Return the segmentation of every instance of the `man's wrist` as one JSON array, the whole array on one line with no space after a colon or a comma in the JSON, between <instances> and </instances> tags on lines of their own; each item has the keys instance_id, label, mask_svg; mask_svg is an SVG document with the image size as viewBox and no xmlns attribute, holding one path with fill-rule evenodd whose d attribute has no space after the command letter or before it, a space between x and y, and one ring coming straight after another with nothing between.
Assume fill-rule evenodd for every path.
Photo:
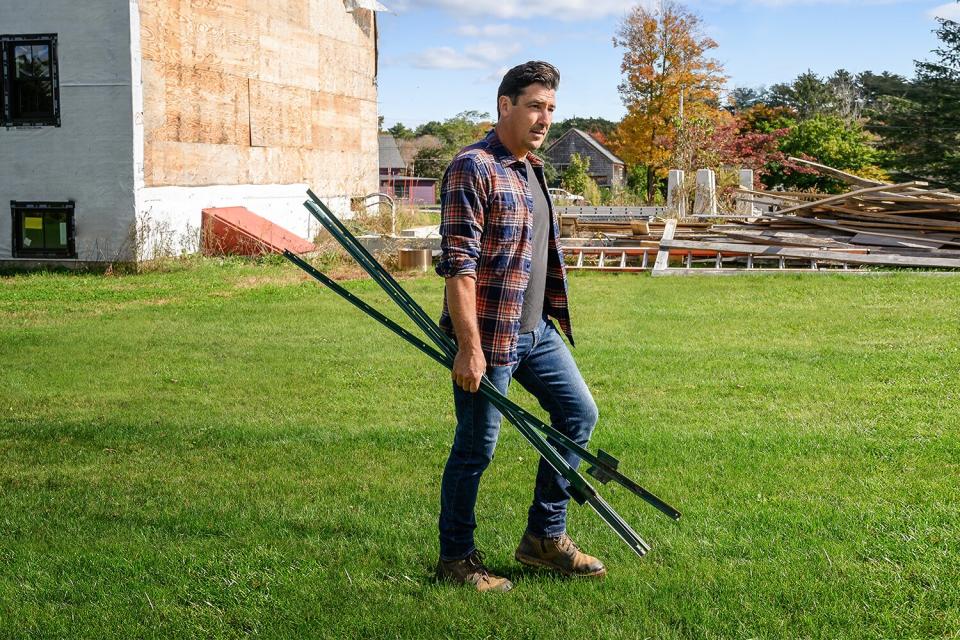
<instances>
[{"instance_id":1,"label":"man's wrist","mask_svg":"<svg viewBox=\"0 0 960 640\"><path fill-rule=\"evenodd\" d=\"M459 350L469 355L482 355L482 348L480 342L467 342L459 346Z\"/></svg>"}]
</instances>

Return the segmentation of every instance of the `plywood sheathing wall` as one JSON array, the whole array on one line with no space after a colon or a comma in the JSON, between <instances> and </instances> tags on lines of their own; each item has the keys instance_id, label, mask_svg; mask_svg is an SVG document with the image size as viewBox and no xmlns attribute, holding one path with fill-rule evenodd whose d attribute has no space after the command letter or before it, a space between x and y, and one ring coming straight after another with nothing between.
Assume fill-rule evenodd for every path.
<instances>
[{"instance_id":1,"label":"plywood sheathing wall","mask_svg":"<svg viewBox=\"0 0 960 640\"><path fill-rule=\"evenodd\" d=\"M363 10L348 14L342 0L140 0L143 61L146 186L191 186L237 184L312 184L320 193L353 195L377 190L378 155L373 13Z\"/></svg>"}]
</instances>

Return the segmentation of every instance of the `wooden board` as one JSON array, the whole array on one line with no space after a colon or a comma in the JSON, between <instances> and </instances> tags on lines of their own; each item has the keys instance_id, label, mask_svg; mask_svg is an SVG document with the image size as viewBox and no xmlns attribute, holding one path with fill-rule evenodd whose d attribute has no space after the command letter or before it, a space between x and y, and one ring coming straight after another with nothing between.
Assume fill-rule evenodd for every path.
<instances>
[{"instance_id":1,"label":"wooden board","mask_svg":"<svg viewBox=\"0 0 960 640\"><path fill-rule=\"evenodd\" d=\"M310 91L298 87L281 85L255 80L250 82L250 145L258 147L287 147L314 148L313 129L311 122L312 108L312 97Z\"/></svg>"},{"instance_id":2,"label":"wooden board","mask_svg":"<svg viewBox=\"0 0 960 640\"><path fill-rule=\"evenodd\" d=\"M248 82L246 78L177 65L165 65L150 61L144 61L144 76L150 78L150 102L145 101L145 143L172 142L247 145L250 140Z\"/></svg>"},{"instance_id":3,"label":"wooden board","mask_svg":"<svg viewBox=\"0 0 960 640\"><path fill-rule=\"evenodd\" d=\"M661 271L667 269L669 262L670 253L668 248L665 248L664 243L672 241L677 227L677 220L671 219L666 221L661 241L661 248L658 253L654 267L654 271Z\"/></svg>"},{"instance_id":4,"label":"wooden board","mask_svg":"<svg viewBox=\"0 0 960 640\"><path fill-rule=\"evenodd\" d=\"M661 244L661 255L667 249L709 250L719 252L738 252L764 256L780 256L790 258L812 259L824 261L838 261L859 264L877 264L901 266L960 268L960 259L895 255L891 254L879 255L863 254L841 251L821 250L790 247L780 247L748 244L714 243L674 240L663 240Z\"/></svg>"},{"instance_id":5,"label":"wooden board","mask_svg":"<svg viewBox=\"0 0 960 640\"><path fill-rule=\"evenodd\" d=\"M849 242L853 244L892 247L927 248L939 248L943 246L942 242L935 240L914 239L910 240L890 238L867 233L861 233L852 237Z\"/></svg>"},{"instance_id":6,"label":"wooden board","mask_svg":"<svg viewBox=\"0 0 960 640\"><path fill-rule=\"evenodd\" d=\"M308 183L329 194L356 195L377 190L378 163L375 40L372 12L348 13L341 0L153 0L140 3L144 93L145 185L274 184Z\"/></svg>"},{"instance_id":7,"label":"wooden board","mask_svg":"<svg viewBox=\"0 0 960 640\"><path fill-rule=\"evenodd\" d=\"M838 179L848 184L869 187L882 185L885 183L878 181L860 177L822 164L794 157L787 157L792 162L813 168L821 173Z\"/></svg>"}]
</instances>

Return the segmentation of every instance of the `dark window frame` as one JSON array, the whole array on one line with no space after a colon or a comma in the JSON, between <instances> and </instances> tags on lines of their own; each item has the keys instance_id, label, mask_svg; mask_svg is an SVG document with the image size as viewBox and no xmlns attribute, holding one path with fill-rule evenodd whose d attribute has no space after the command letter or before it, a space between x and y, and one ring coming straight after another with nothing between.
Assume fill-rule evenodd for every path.
<instances>
[{"instance_id":1,"label":"dark window frame","mask_svg":"<svg viewBox=\"0 0 960 640\"><path fill-rule=\"evenodd\" d=\"M0 34L0 125L7 128L52 126L61 127L60 93L59 88L58 39L57 34ZM15 46L34 45L49 45L50 78L52 89L52 111L48 117L13 118L11 104L13 77L13 50Z\"/></svg>"},{"instance_id":2,"label":"dark window frame","mask_svg":"<svg viewBox=\"0 0 960 640\"><path fill-rule=\"evenodd\" d=\"M393 183L394 196L398 199L409 199L412 192L412 182L413 181L401 178Z\"/></svg>"},{"instance_id":3,"label":"dark window frame","mask_svg":"<svg viewBox=\"0 0 960 640\"><path fill-rule=\"evenodd\" d=\"M50 201L11 201L11 208L13 240L12 245L14 258L41 259L77 259L76 246L76 229L75 200L54 202ZM67 213L67 247L62 249L31 248L23 243L23 231L24 217L29 213L33 213L33 217L43 217L43 213Z\"/></svg>"}]
</instances>

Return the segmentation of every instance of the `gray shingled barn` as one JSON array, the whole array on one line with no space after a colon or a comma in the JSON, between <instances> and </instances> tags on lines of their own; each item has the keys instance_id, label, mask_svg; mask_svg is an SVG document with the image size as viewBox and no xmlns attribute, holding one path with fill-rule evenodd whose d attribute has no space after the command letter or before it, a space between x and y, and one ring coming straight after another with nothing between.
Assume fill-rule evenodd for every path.
<instances>
[{"instance_id":1,"label":"gray shingled barn","mask_svg":"<svg viewBox=\"0 0 960 640\"><path fill-rule=\"evenodd\" d=\"M571 156L576 153L583 157L590 157L589 175L601 186L623 186L625 178L625 163L589 134L577 128L571 128L545 150L545 155L561 174L569 165Z\"/></svg>"}]
</instances>

